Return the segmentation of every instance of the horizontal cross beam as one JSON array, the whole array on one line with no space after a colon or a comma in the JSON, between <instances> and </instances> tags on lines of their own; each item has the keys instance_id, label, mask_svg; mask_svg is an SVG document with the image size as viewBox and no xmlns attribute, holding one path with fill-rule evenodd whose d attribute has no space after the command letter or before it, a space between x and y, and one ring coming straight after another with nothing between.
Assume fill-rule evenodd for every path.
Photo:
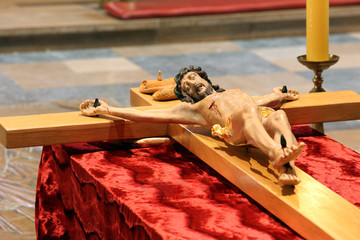
<instances>
[{"instance_id":1,"label":"horizontal cross beam","mask_svg":"<svg viewBox=\"0 0 360 240\"><path fill-rule=\"evenodd\" d=\"M35 115L10 117L4 117L0 118L0 141L6 148L12 148L81 142L108 140L131 138L139 138L153 136L162 136L167 134L167 124L156 124L156 128L152 123L140 123L136 124L119 118L111 117L95 117L91 118L82 116L80 112L68 112L66 113L59 113ZM360 119L360 102L360 95L352 91L341 91L339 92L329 92L323 93L301 94L299 100L286 103L281 108L286 112L291 124L298 124L337 121ZM139 111L154 108L168 108L180 102L178 101L167 101L161 102L152 100L150 95L141 94L138 88L133 88L131 92L130 98L132 106L149 106L147 107L138 107Z\"/></svg>"},{"instance_id":2,"label":"horizontal cross beam","mask_svg":"<svg viewBox=\"0 0 360 240\"><path fill-rule=\"evenodd\" d=\"M299 100L288 102L282 105L280 109L284 110L286 113L290 123L294 125L297 124L303 124L316 123L355 120L360 119L360 100L360 94L350 90L344 90L346 91L324 92L316 93L300 94ZM139 88L133 88L131 91L130 100L131 106L147 106L170 107L180 102L181 101L164 101L162 102L153 100L151 96L140 93Z\"/></svg>"},{"instance_id":3,"label":"horizontal cross beam","mask_svg":"<svg viewBox=\"0 0 360 240\"><path fill-rule=\"evenodd\" d=\"M131 139L135 139L158 136L167 136L167 124L154 124L141 122L137 123L119 118L103 116L99 117L88 117L84 116L79 112L71 112L33 115L10 117L4 117L0 118L0 142L7 148L15 148L61 144L83 142L90 142L108 140Z\"/></svg>"}]
</instances>

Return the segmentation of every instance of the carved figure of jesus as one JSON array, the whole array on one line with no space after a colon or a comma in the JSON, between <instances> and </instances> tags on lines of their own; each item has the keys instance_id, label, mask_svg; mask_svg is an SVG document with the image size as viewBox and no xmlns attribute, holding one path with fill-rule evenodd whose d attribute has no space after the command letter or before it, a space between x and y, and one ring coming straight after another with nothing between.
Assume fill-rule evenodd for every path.
<instances>
[{"instance_id":1,"label":"carved figure of jesus","mask_svg":"<svg viewBox=\"0 0 360 240\"><path fill-rule=\"evenodd\" d=\"M238 89L225 90L216 85L213 85L209 79L206 72L199 67L195 67L191 65L187 68L182 68L175 78L176 85L175 90L175 95L183 102L167 109L140 111L130 108L118 108L110 106L103 101L100 101L100 106L93 106L95 101L89 100L84 101L80 106L82 113L88 116L92 116L102 114L111 115L134 121L143 121L157 123L168 123L191 124L200 125L212 131L213 136L218 136L230 144L237 145L250 144L258 148L266 154L272 162L273 167L279 170L279 183L285 185L295 185L301 182L294 169L294 161L300 154L305 144L303 143L298 143L291 131L290 125L284 111L280 110L275 111L267 107L275 107L280 106L281 102L287 100L295 100L299 98L299 93L295 90L290 90L285 93L281 92L281 88L274 88L273 93L263 96L251 96ZM281 144L282 138L286 143L286 147Z\"/></svg>"}]
</instances>

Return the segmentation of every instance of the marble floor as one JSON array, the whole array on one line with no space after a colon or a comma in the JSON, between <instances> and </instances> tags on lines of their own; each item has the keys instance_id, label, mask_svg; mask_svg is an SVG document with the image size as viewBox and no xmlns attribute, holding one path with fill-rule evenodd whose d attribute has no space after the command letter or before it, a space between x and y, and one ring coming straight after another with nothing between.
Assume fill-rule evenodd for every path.
<instances>
[{"instance_id":1,"label":"marble floor","mask_svg":"<svg viewBox=\"0 0 360 240\"><path fill-rule=\"evenodd\" d=\"M247 40L235 40L165 44L146 46L134 46L24 52L10 52L0 54L0 116L7 116L68 111L77 110L80 102L88 98L96 98L106 99L110 104L121 107L130 107L129 92L130 88L139 86L141 81L147 79L155 79L160 69L164 78L173 77L180 68L191 64L202 66L208 73L211 80L226 89L239 88L253 95L262 95L271 92L273 87L286 85L290 88L297 89L302 93L307 93L312 87L312 72L297 62L296 57L305 53L305 36ZM42 147L19 149L5 149L0 147L0 239L35 239L34 212L34 196L38 165ZM324 87L327 91L346 90L351 89L360 94L360 31L350 33L330 35L330 52L340 56L340 61L324 73ZM326 134L356 151L360 152L360 120L335 123L325 123Z\"/></svg>"}]
</instances>

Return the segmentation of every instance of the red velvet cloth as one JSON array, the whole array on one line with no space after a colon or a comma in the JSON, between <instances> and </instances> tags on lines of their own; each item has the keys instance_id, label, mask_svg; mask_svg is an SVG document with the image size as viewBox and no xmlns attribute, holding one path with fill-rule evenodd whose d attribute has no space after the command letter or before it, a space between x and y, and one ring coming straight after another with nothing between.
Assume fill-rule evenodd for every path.
<instances>
[{"instance_id":1,"label":"red velvet cloth","mask_svg":"<svg viewBox=\"0 0 360 240\"><path fill-rule=\"evenodd\" d=\"M303 8L306 4L306 0L292 0L288 1L282 0L204 0L200 1L188 0L150 0L148 1L122 2L110 2L105 4L104 7L108 13L116 17L125 19L136 18L163 17L191 15L216 14L233 13L239 12L258 11L282 9ZM360 0L330 0L330 6L360 4Z\"/></svg>"},{"instance_id":2,"label":"red velvet cloth","mask_svg":"<svg viewBox=\"0 0 360 240\"><path fill-rule=\"evenodd\" d=\"M330 189L358 207L360 207L360 154L328 137L323 135L309 127L305 126L293 127L293 132L297 137L298 141L303 141L306 145L301 155L296 161L296 166Z\"/></svg>"},{"instance_id":3,"label":"red velvet cloth","mask_svg":"<svg viewBox=\"0 0 360 240\"><path fill-rule=\"evenodd\" d=\"M98 143L88 144L78 144L60 145L44 147L42 159L40 164L36 198L36 228L39 239L216 239L299 239L299 236L200 160L179 145L140 149L122 149L110 143ZM299 167L342 196L358 206L360 197L360 183L359 179L360 167L360 155L327 137L317 133L306 126L293 128L299 140L304 141L307 145L297 162Z\"/></svg>"}]
</instances>

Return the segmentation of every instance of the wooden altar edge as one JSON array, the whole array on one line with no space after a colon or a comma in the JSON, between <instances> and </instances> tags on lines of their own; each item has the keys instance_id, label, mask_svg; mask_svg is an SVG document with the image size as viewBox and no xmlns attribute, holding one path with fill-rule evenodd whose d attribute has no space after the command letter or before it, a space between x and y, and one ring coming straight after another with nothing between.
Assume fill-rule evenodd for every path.
<instances>
[{"instance_id":1,"label":"wooden altar edge","mask_svg":"<svg viewBox=\"0 0 360 240\"><path fill-rule=\"evenodd\" d=\"M360 119L360 94L357 93L351 90L347 90L343 91L326 92L316 93L300 94L299 100L288 102L282 105L280 109L285 111L289 120L290 124L303 124L327 122L354 120ZM130 94L130 100L131 106L148 106L171 107L180 102L179 100L167 101L157 101L153 100L151 95L140 93L139 88L132 88Z\"/></svg>"},{"instance_id":2,"label":"wooden altar edge","mask_svg":"<svg viewBox=\"0 0 360 240\"><path fill-rule=\"evenodd\" d=\"M167 136L167 124L137 123L119 118L102 116L100 117L88 117L84 116L79 112L54 113L50 114L33 115L10 117L4 117L0 118L0 142L7 148L16 148L70 143L83 142L89 142L106 140L133 139L160 136ZM145 108L139 108L140 110Z\"/></svg>"}]
</instances>

